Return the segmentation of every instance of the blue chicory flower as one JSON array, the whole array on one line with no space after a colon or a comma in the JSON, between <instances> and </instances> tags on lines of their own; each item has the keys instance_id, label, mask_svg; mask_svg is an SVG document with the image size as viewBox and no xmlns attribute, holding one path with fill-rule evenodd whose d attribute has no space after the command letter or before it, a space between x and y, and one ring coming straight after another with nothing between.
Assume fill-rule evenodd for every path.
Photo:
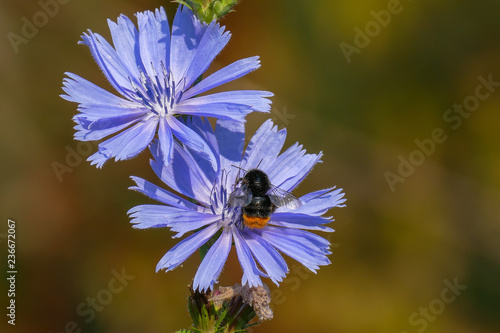
<instances>
[{"instance_id":1,"label":"blue chicory flower","mask_svg":"<svg viewBox=\"0 0 500 333\"><path fill-rule=\"evenodd\" d=\"M238 173L241 177L241 169L249 170L257 167L268 175L272 184L286 191L292 191L320 160L322 154L307 154L297 142L280 155L286 136L286 129L278 130L270 120L266 121L254 135L243 154L244 140L244 124L233 121L218 120L214 132L208 121L195 118L186 121L186 125L205 139L217 160L216 169L212 168L206 160L202 159L199 152L187 149L175 142L173 157L170 164L163 163L160 149L155 141L151 147L152 155L151 166L157 175L171 190L166 190L138 177L131 177L137 185L130 188L162 203L136 206L128 211L134 228L140 229L166 227L177 233L173 238L178 238L187 233L192 233L164 255L157 265L157 271L164 269L168 271L175 269L216 234L217 239L207 252L194 277L193 288L204 291L212 288L223 268L233 243L243 271L242 285L256 286L263 285L260 276L270 278L276 285L287 275L288 267L281 253L295 259L314 273L321 266L331 264L327 257L330 253L328 240L306 230L333 232L325 224L331 222L333 218L322 216L331 208L344 206L342 189L329 188L313 192L300 197L301 207L294 209L280 207L271 216L269 223L262 229L243 227L234 221L239 217L228 210L228 198L237 185Z\"/></svg>"},{"instance_id":2,"label":"blue chicory flower","mask_svg":"<svg viewBox=\"0 0 500 333\"><path fill-rule=\"evenodd\" d=\"M269 112L271 103L267 98L273 94L265 91L246 90L222 92L199 96L203 93L223 84L239 78L260 67L258 57L245 58L226 66L200 81L201 76L228 42L231 35L215 22L208 25L199 22L188 8L180 6L175 16L171 32L164 8L157 9L154 13L149 11L137 13L138 30L130 19L123 15L115 22L108 20L114 46L110 45L101 35L89 31L82 36L82 43L88 46L95 60L112 86L122 97L113 94L75 74L68 73L63 82L65 95L60 96L69 101L78 103L78 113L73 119L76 123L75 139L82 141L98 140L112 136L99 144L98 151L87 159L100 168L109 159L121 160L134 157L146 148L157 134L161 151L168 162L172 157L176 139L214 164L216 158L200 135L184 124L178 116L199 116L244 121L244 117L252 111Z\"/></svg>"}]
</instances>

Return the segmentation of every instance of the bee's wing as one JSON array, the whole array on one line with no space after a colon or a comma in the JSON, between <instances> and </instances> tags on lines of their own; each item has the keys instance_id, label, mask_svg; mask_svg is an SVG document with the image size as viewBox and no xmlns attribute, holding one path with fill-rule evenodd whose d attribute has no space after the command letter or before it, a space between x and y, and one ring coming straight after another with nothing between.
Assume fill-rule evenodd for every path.
<instances>
[{"instance_id":1,"label":"bee's wing","mask_svg":"<svg viewBox=\"0 0 500 333\"><path fill-rule=\"evenodd\" d=\"M231 207L238 207L247 206L252 200L252 194L248 187L246 183L242 183L240 187L236 188L230 195L228 201L228 205Z\"/></svg>"},{"instance_id":2,"label":"bee's wing","mask_svg":"<svg viewBox=\"0 0 500 333\"><path fill-rule=\"evenodd\" d=\"M271 187L267 194L274 205L278 207L286 206L287 208L294 209L300 208L302 204L299 199L289 192L281 189L275 186L271 185Z\"/></svg>"}]
</instances>

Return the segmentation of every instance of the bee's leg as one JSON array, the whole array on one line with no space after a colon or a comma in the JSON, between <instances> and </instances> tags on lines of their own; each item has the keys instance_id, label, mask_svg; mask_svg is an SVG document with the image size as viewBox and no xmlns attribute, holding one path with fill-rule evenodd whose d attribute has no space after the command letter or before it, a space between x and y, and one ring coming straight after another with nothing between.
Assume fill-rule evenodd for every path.
<instances>
[{"instance_id":1,"label":"bee's leg","mask_svg":"<svg viewBox=\"0 0 500 333\"><path fill-rule=\"evenodd\" d=\"M243 219L241 214L239 214L237 218L234 218L232 222L229 225L235 224L238 229L243 230L244 226Z\"/></svg>"},{"instance_id":2,"label":"bee's leg","mask_svg":"<svg viewBox=\"0 0 500 333\"><path fill-rule=\"evenodd\" d=\"M244 219L240 218L237 223L236 226L237 224L238 229L243 230L245 226L243 222L243 220Z\"/></svg>"},{"instance_id":3,"label":"bee's leg","mask_svg":"<svg viewBox=\"0 0 500 333\"><path fill-rule=\"evenodd\" d=\"M228 211L227 216L230 220L230 221L228 224L228 226L230 226L234 224L238 227L238 228L243 229L239 226L243 224L242 222L241 213L240 214L239 210L233 211L235 210L231 211L229 209L225 209L222 214L222 218L223 220L225 219L224 215L226 211Z\"/></svg>"}]
</instances>

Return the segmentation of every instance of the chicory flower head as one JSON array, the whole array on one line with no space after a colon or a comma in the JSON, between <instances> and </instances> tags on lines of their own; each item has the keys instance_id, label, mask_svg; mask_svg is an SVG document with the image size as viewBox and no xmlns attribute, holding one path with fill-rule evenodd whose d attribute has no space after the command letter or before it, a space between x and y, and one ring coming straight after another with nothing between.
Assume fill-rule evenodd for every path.
<instances>
[{"instance_id":1,"label":"chicory flower head","mask_svg":"<svg viewBox=\"0 0 500 333\"><path fill-rule=\"evenodd\" d=\"M272 96L270 92L249 90L221 92L202 96L198 96L213 88L241 77L258 68L260 64L258 57L245 58L231 64L200 80L201 76L228 42L231 35L215 22L208 24L200 23L189 9L181 5L175 16L171 30L163 7L153 12L148 11L137 13L138 29L130 19L122 15L115 22L108 20L113 46L100 35L89 31L83 34L83 43L89 47L92 55L107 79L121 97L107 91L75 74L67 73L63 83L64 99L78 103L78 113L73 119L76 123L75 139L82 141L98 140L110 137L99 144L98 151L87 159L100 168L109 159L121 160L134 157L146 148L157 134L160 149L168 164L174 154L175 140L181 142L215 165L216 157L199 134L180 120L179 116L199 116L244 121L244 117L252 111L269 112L270 102L266 97Z\"/></svg>"},{"instance_id":2,"label":"chicory flower head","mask_svg":"<svg viewBox=\"0 0 500 333\"><path fill-rule=\"evenodd\" d=\"M205 139L216 160L216 167L212 168L198 151L185 149L175 141L173 145L173 156L169 165L162 162L162 151L156 142L151 145L152 156L151 165L157 175L170 189L166 190L138 177L132 177L136 184L132 189L140 192L162 203L158 205L142 205L132 208L128 213L135 228L141 229L167 227L176 233L175 238L191 233L164 255L157 265L157 270L174 270L209 240L214 241L201 263L194 278L193 289L201 291L212 290L223 268L233 243L243 271L242 285L257 286L262 285L261 277L270 278L276 285L287 275L288 267L281 253L295 259L314 273L320 266L330 264L328 257L330 244L326 239L306 230L333 232L325 224L331 222L332 218L323 216L331 207L342 207L345 200L341 189L329 188L313 192L300 197L301 205L297 208L279 207L272 215L266 226L260 229L247 228L237 221L240 216L228 209L228 198L238 185L238 174L241 178L241 170L249 170L257 167L268 175L272 184L286 191L292 191L306 176L316 163L320 162L321 154L307 154L297 142L280 154L286 135L285 129L278 131L270 120L266 121L251 139L244 153L244 128L242 123L218 119L214 132L208 121L194 118L185 122L186 126Z\"/></svg>"}]
</instances>

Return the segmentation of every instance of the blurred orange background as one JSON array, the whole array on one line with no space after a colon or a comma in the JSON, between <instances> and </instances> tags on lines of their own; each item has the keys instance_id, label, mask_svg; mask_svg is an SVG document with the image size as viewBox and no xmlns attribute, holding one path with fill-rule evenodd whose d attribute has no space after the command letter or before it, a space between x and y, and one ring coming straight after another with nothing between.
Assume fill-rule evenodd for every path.
<instances>
[{"instance_id":1,"label":"blurred orange background","mask_svg":"<svg viewBox=\"0 0 500 333\"><path fill-rule=\"evenodd\" d=\"M253 332L347 332L352 333L471 332L500 332L500 129L500 49L500 2L493 0L474 2L462 0L418 1L374 0L354 1L243 1L222 22L232 33L232 39L211 67L211 71L244 57L260 55L262 68L222 89L260 89L274 92L272 114L248 116L248 137L269 117L288 130L287 146L299 140L309 152L324 152L323 160L296 191L297 196L332 185L344 188L348 207L334 210L332 265L321 268L316 276L290 260L291 273L278 289L268 281L274 297L274 320L253 328ZM183 267L168 273L154 273L158 260L177 242L166 229L141 231L132 229L126 213L131 207L152 201L126 188L132 185L130 174L158 182L148 165L149 153L125 162L108 162L101 171L78 158L96 148L72 140L76 104L59 99L64 71L72 72L112 91L85 46L76 45L86 28L110 38L106 20L164 5L172 19L177 5L164 1L63 1L36 33L14 49L8 33L22 34L23 17L30 21L43 9L37 1L3 1L0 5L0 27L3 38L0 54L2 117L0 134L1 170L0 276L7 276L7 218L16 221L16 327L7 324L8 280L1 279L1 332L169 332L190 326L186 303L188 285L200 260L195 254ZM231 285L242 277L234 252L222 273L220 284ZM60 176L53 170L54 161L69 168ZM78 154L67 161L71 150Z\"/></svg>"}]
</instances>

